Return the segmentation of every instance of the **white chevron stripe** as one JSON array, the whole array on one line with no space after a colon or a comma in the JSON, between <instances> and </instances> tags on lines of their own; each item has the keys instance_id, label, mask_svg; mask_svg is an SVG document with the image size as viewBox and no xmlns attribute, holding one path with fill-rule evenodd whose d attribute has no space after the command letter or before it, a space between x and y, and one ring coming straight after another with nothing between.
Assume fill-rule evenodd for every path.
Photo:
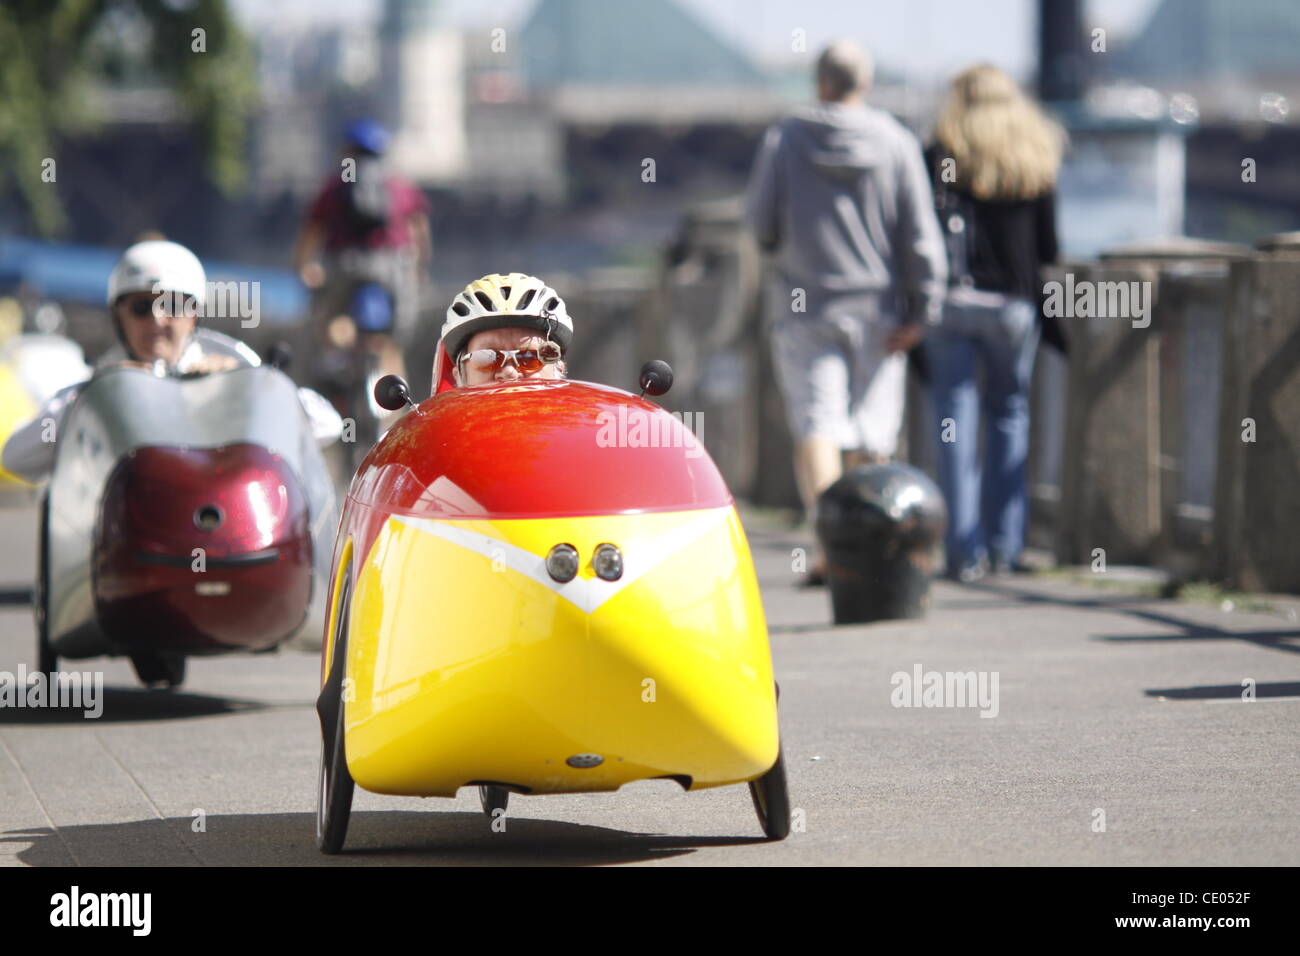
<instances>
[{"instance_id":1,"label":"white chevron stripe","mask_svg":"<svg viewBox=\"0 0 1300 956\"><path fill-rule=\"evenodd\" d=\"M606 581L598 577L587 579L579 577L565 583L556 582L546 571L545 558L494 537L426 518L398 515L391 516L393 520L444 540L502 564L548 588L586 613L591 614L623 589L726 520L730 507L710 510L656 538L640 542L630 551L622 548L624 561L623 575L616 581ZM580 555L581 560L589 563L591 555Z\"/></svg>"}]
</instances>

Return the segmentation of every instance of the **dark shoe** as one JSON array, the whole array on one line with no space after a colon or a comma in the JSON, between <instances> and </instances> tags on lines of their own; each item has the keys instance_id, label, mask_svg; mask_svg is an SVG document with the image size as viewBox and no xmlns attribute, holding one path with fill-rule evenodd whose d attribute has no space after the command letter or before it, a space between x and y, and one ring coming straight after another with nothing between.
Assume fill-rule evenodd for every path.
<instances>
[{"instance_id":1,"label":"dark shoe","mask_svg":"<svg viewBox=\"0 0 1300 956\"><path fill-rule=\"evenodd\" d=\"M992 575L999 577L1005 577L1018 574L1032 573L1032 568L1021 562L1018 558L1014 560L1008 560L1000 556L993 556L991 570Z\"/></svg>"},{"instance_id":2,"label":"dark shoe","mask_svg":"<svg viewBox=\"0 0 1300 956\"><path fill-rule=\"evenodd\" d=\"M818 558L795 586L802 589L824 587L827 583L826 565L824 559Z\"/></svg>"},{"instance_id":3,"label":"dark shoe","mask_svg":"<svg viewBox=\"0 0 1300 956\"><path fill-rule=\"evenodd\" d=\"M988 561L982 558L977 560L966 562L954 567L949 568L945 576L949 580L961 583L974 583L984 578L988 572Z\"/></svg>"},{"instance_id":4,"label":"dark shoe","mask_svg":"<svg viewBox=\"0 0 1300 956\"><path fill-rule=\"evenodd\" d=\"M826 586L827 580L824 570L814 569L806 573L798 582L796 586L802 589L816 588Z\"/></svg>"}]
</instances>

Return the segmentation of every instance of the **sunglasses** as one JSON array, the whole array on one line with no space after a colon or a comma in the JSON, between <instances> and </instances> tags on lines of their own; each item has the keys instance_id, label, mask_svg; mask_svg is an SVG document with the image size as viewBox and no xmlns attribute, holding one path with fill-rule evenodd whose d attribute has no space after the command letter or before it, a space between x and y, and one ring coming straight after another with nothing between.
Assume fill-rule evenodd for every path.
<instances>
[{"instance_id":1,"label":"sunglasses","mask_svg":"<svg viewBox=\"0 0 1300 956\"><path fill-rule=\"evenodd\" d=\"M464 353L459 361L477 370L485 372L495 372L503 368L507 361L513 363L516 368L525 373L536 373L548 365L558 363L562 357L562 349L557 343L547 342L535 349L479 349Z\"/></svg>"},{"instance_id":2,"label":"sunglasses","mask_svg":"<svg viewBox=\"0 0 1300 956\"><path fill-rule=\"evenodd\" d=\"M182 311L178 313L173 311L174 297L167 295L162 295L157 297L142 296L129 299L125 304L129 314L140 319L153 316L156 303L160 298L163 302L159 309L162 315L193 315L197 307L197 301L193 296L187 297L180 303Z\"/></svg>"}]
</instances>

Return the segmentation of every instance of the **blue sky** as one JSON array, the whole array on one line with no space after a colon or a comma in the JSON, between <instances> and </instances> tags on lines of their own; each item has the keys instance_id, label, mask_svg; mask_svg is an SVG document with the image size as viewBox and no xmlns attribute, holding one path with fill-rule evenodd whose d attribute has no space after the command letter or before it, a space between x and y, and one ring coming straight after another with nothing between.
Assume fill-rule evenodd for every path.
<instances>
[{"instance_id":1,"label":"blue sky","mask_svg":"<svg viewBox=\"0 0 1300 956\"><path fill-rule=\"evenodd\" d=\"M789 55L792 29L805 29L809 50L815 50L833 36L851 35L871 48L880 63L919 82L941 80L974 61L992 61L1022 79L1033 69L1037 5L1031 0L676 0L754 58L773 61ZM308 23L367 21L378 16L381 0L280 0L272 6L263 0L231 0L239 16L250 27L281 21ZM442 0L441 9L448 22L465 28L506 26L521 22L538 0ZM1089 0L1086 25L1106 27L1112 42L1142 25L1158 0ZM613 4L637 0L610 0Z\"/></svg>"}]
</instances>

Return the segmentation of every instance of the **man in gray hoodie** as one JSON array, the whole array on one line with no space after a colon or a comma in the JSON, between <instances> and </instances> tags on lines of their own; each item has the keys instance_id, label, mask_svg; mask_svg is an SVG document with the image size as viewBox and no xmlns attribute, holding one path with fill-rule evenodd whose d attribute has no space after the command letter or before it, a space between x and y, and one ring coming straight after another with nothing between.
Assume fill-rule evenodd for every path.
<instances>
[{"instance_id":1,"label":"man in gray hoodie","mask_svg":"<svg viewBox=\"0 0 1300 956\"><path fill-rule=\"evenodd\" d=\"M943 241L935 215L931 189L919 141L893 117L864 103L873 70L867 53L851 41L837 41L822 52L815 67L819 102L770 127L757 154L747 194L746 219L762 248L774 253L772 338L776 370L796 442L796 470L801 496L810 517L818 494L838 478L845 463L890 459L895 452L902 422L907 351L921 340L925 326L939 321L947 271Z\"/></svg>"}]
</instances>

